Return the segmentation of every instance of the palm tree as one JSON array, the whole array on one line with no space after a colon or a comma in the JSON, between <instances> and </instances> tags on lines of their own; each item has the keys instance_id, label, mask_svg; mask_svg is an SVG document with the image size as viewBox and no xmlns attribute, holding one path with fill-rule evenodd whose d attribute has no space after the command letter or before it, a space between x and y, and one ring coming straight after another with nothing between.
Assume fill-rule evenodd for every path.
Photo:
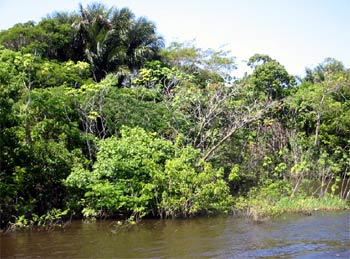
<instances>
[{"instance_id":1,"label":"palm tree","mask_svg":"<svg viewBox=\"0 0 350 259\"><path fill-rule=\"evenodd\" d=\"M156 28L154 24L143 17L142 17L133 22L127 34L127 41L126 43L127 47L128 65L130 69L136 69L140 68L145 61L154 57L154 55L158 52L160 48L164 47L163 40L161 37L156 34Z\"/></svg>"},{"instance_id":2,"label":"palm tree","mask_svg":"<svg viewBox=\"0 0 350 259\"><path fill-rule=\"evenodd\" d=\"M155 25L151 22L144 18L135 19L135 15L127 8L120 9L112 8L107 8L102 4L92 4L85 8L80 4L80 14L79 19L74 25L76 29L76 47L79 58L87 61L91 64L91 68L95 81L99 81L104 78L107 73L125 71L126 66L131 72L138 69L147 61L156 57L158 51L163 45L163 39L157 35Z\"/></svg>"}]
</instances>

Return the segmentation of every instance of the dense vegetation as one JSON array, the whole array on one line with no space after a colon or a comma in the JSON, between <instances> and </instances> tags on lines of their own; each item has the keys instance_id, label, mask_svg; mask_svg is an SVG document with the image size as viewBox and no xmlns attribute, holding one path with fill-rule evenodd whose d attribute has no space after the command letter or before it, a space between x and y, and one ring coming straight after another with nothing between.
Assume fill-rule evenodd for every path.
<instances>
[{"instance_id":1,"label":"dense vegetation","mask_svg":"<svg viewBox=\"0 0 350 259\"><path fill-rule=\"evenodd\" d=\"M334 199L342 204L350 199L350 71L339 61L329 58L315 68L307 69L305 78L296 78L288 73L279 62L266 55L254 55L248 62L253 72L240 79L232 78L231 73L235 67L234 58L224 51L202 50L192 44L172 43L167 48L152 22L144 18L138 18L128 9L108 8L100 4L92 4L73 13L57 13L42 20L38 23L28 22L0 32L0 211L1 227L48 223L69 215L80 216L90 219L107 217L139 219L143 217L190 217L203 214L226 213L235 208L252 210L255 205L259 206L291 202L305 197Z\"/></svg>"}]
</instances>

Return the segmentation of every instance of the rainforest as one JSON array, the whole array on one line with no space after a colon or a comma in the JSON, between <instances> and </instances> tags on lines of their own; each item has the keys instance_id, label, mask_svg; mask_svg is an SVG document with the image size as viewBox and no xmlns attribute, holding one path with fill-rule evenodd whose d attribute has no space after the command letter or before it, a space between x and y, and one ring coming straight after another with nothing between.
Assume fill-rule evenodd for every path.
<instances>
[{"instance_id":1,"label":"rainforest","mask_svg":"<svg viewBox=\"0 0 350 259\"><path fill-rule=\"evenodd\" d=\"M134 223L147 218L188 218L241 212L257 220L283 212L345 209L349 207L350 189L350 70L336 59L326 58L319 65L306 69L303 77L292 76L278 61L266 54L254 54L246 64L252 69L240 79L231 75L236 68L235 58L228 51L197 48L194 42L166 42L157 32L155 24L144 17L137 17L130 9L91 4L69 13L59 12L48 16L37 23L29 21L0 32L0 221L2 229L19 229L61 224L73 218L82 218L88 221L110 218Z\"/></svg>"}]
</instances>

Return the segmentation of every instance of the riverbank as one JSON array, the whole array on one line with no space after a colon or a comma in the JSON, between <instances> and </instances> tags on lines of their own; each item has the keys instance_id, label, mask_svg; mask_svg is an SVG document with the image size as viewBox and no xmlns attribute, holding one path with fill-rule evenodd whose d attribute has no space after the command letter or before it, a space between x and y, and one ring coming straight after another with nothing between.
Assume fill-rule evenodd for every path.
<instances>
[{"instance_id":1,"label":"riverbank","mask_svg":"<svg viewBox=\"0 0 350 259\"><path fill-rule=\"evenodd\" d=\"M321 198L311 197L306 197L300 196L290 197L284 196L277 199L272 199L268 196L260 196L250 197L246 198L240 197L236 200L235 207L244 214L250 217L255 221L263 221L269 218L280 215L284 213L302 213L306 215L311 215L315 211L328 211L345 210L350 209L350 204L346 201L335 196L327 195Z\"/></svg>"}]
</instances>

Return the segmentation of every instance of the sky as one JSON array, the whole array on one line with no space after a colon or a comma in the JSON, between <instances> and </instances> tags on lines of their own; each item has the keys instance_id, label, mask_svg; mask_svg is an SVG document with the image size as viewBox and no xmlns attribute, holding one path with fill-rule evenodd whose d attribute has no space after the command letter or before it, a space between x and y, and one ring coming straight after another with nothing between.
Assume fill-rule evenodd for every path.
<instances>
[{"instance_id":1,"label":"sky","mask_svg":"<svg viewBox=\"0 0 350 259\"><path fill-rule=\"evenodd\" d=\"M288 72L294 75L303 75L306 67L314 67L328 57L332 57L342 62L348 69L350 65L350 35L349 31L350 19L350 0L175 0L104 0L100 1L108 6L123 7L129 7L137 17L144 16L156 24L158 33L163 36L167 44L173 41L185 42L194 40L196 46L205 49L211 48L228 50L235 57L238 68L235 75L239 77L248 69L245 62L256 53L269 55L285 66ZM0 0L0 30L9 28L17 23L32 20L38 22L42 18L55 11L73 11L78 9L79 3L86 5L94 0Z\"/></svg>"}]
</instances>

